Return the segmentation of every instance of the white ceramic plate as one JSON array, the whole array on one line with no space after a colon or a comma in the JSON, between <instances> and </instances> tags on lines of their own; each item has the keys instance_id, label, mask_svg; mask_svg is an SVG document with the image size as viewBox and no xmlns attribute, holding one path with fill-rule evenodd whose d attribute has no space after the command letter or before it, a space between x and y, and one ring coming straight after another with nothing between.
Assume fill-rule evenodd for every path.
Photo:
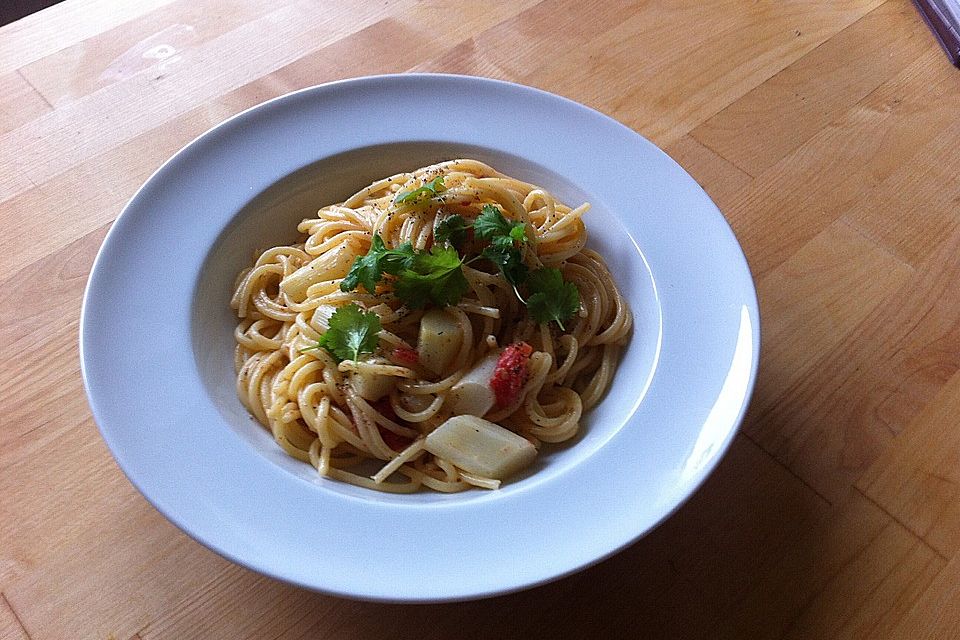
<instances>
[{"instance_id":1,"label":"white ceramic plate","mask_svg":"<svg viewBox=\"0 0 960 640\"><path fill-rule=\"evenodd\" d=\"M81 329L82 368L90 404L102 434L125 474L157 509L195 539L228 558L267 575L327 593L373 600L414 602L458 600L508 592L555 579L607 557L651 530L695 491L725 452L742 418L754 384L759 354L758 311L752 278L737 241L717 208L691 177L652 144L616 121L572 101L527 87L478 78L435 75L398 75L355 79L302 90L255 107L206 132L161 167L136 194L112 227L95 262L84 300ZM587 221L591 245L603 253L635 313L635 329L610 392L584 420L582 436L569 446L547 447L533 471L494 492L475 490L453 495L387 495L318 478L313 468L286 456L236 400L232 360L234 316L228 306L233 280L257 248L294 240L296 222L378 178L445 159L474 156L504 172L548 188L568 203L592 202Z\"/></svg>"}]
</instances>

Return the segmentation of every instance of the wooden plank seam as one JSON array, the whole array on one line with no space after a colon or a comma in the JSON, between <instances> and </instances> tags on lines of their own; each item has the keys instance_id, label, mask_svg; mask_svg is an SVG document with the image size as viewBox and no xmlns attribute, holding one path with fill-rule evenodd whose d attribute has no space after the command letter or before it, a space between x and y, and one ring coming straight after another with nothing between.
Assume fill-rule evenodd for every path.
<instances>
[{"instance_id":1,"label":"wooden plank seam","mask_svg":"<svg viewBox=\"0 0 960 640\"><path fill-rule=\"evenodd\" d=\"M28 640L32 640L32 637L26 628L21 618L4 593L0 591L0 598L10 611L23 634Z\"/></svg>"}]
</instances>

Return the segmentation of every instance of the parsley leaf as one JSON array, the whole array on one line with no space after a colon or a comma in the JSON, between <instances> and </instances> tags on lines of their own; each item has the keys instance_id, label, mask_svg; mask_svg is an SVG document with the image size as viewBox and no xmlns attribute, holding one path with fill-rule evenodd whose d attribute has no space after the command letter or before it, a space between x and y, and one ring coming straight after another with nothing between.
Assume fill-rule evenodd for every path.
<instances>
[{"instance_id":1,"label":"parsley leaf","mask_svg":"<svg viewBox=\"0 0 960 640\"><path fill-rule=\"evenodd\" d=\"M404 243L399 247L395 249L389 249L385 251L380 261L379 267L385 273L396 275L404 269L409 267L415 256L415 252L410 241Z\"/></svg>"},{"instance_id":2,"label":"parsley leaf","mask_svg":"<svg viewBox=\"0 0 960 640\"><path fill-rule=\"evenodd\" d=\"M393 204L413 203L417 203L433 197L446 190L444 183L444 176L441 175L420 187L409 191L398 193L393 200Z\"/></svg>"},{"instance_id":3,"label":"parsley leaf","mask_svg":"<svg viewBox=\"0 0 960 640\"><path fill-rule=\"evenodd\" d=\"M474 233L479 239L490 239L490 245L483 250L482 255L496 264L500 269L509 283L515 286L523 282L527 274L527 267L522 263L521 252L514 245L514 241L523 242L527 241L525 223L518 221L511 221L506 219L499 208L491 204L482 206L481 213L474 222Z\"/></svg>"},{"instance_id":4,"label":"parsley leaf","mask_svg":"<svg viewBox=\"0 0 960 640\"><path fill-rule=\"evenodd\" d=\"M467 238L467 230L471 227L465 223L463 216L456 214L442 220L436 227L434 231L434 241L439 244L448 243L457 248L461 247Z\"/></svg>"},{"instance_id":5,"label":"parsley leaf","mask_svg":"<svg viewBox=\"0 0 960 640\"><path fill-rule=\"evenodd\" d=\"M345 292L355 290L360 283L370 293L375 293L376 284L382 277L383 272L395 275L408 266L414 255L412 245L408 242L395 249L387 249L380 235L374 235L370 250L365 256L357 257L340 286L341 290Z\"/></svg>"},{"instance_id":6,"label":"parsley leaf","mask_svg":"<svg viewBox=\"0 0 960 640\"><path fill-rule=\"evenodd\" d=\"M481 239L490 239L496 236L508 236L513 240L526 241L524 222L518 221L510 221L505 218L497 206L490 204L486 204L481 208L481 213L474 222L474 231L476 236Z\"/></svg>"},{"instance_id":7,"label":"parsley leaf","mask_svg":"<svg viewBox=\"0 0 960 640\"><path fill-rule=\"evenodd\" d=\"M317 347L325 349L339 361L348 360L358 360L360 353L373 353L379 343L378 334L381 329L379 317L376 313L363 311L358 305L351 303L338 309L331 316L328 322L329 328L319 339Z\"/></svg>"},{"instance_id":8,"label":"parsley leaf","mask_svg":"<svg viewBox=\"0 0 960 640\"><path fill-rule=\"evenodd\" d=\"M573 316L579 308L580 302L579 292L575 284L564 280L561 271L555 268L543 268L529 274L526 284L531 294L526 301L529 313L538 322L545 322L556 321L560 328L564 330L563 323Z\"/></svg>"},{"instance_id":9,"label":"parsley leaf","mask_svg":"<svg viewBox=\"0 0 960 640\"><path fill-rule=\"evenodd\" d=\"M399 273L395 289L398 298L407 306L412 309L422 308L429 302L439 306L456 304L468 289L469 285L461 269L462 261L454 248L434 246L429 253L424 252L415 254L409 267Z\"/></svg>"},{"instance_id":10,"label":"parsley leaf","mask_svg":"<svg viewBox=\"0 0 960 640\"><path fill-rule=\"evenodd\" d=\"M514 246L511 236L495 236L490 245L483 250L482 255L498 266L509 283L515 286L523 282L527 275L527 268L522 261L520 250Z\"/></svg>"}]
</instances>

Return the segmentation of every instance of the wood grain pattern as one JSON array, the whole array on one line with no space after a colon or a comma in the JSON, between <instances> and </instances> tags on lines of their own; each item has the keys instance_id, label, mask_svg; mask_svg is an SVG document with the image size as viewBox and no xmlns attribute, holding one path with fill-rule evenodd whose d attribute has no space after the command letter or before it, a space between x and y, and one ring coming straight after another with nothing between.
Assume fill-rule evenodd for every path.
<instances>
[{"instance_id":1,"label":"wood grain pattern","mask_svg":"<svg viewBox=\"0 0 960 640\"><path fill-rule=\"evenodd\" d=\"M960 566L960 558L955 557L941 573L919 601L898 624L890 637L899 640L948 640L956 637L957 631L960 627Z\"/></svg>"},{"instance_id":2,"label":"wood grain pattern","mask_svg":"<svg viewBox=\"0 0 960 640\"><path fill-rule=\"evenodd\" d=\"M860 639L957 638L960 621L960 228L958 217L960 82L908 0L735 0L650 2L543 0L488 4L445 1L185 0L69 0L0 30L0 355L0 640L222 638L524 638L555 637ZM714 198L739 236L759 287L763 336L762 369L751 411L726 458L698 493L662 526L624 552L574 576L521 593L476 602L412 607L346 601L296 589L231 564L182 534L149 505L124 478L96 431L80 381L77 336L80 300L96 251L126 200L166 158L208 128L239 111L294 89L352 76L414 70L477 74L529 84L565 95L614 116L666 148Z\"/></svg>"},{"instance_id":3,"label":"wood grain pattern","mask_svg":"<svg viewBox=\"0 0 960 640\"><path fill-rule=\"evenodd\" d=\"M0 76L0 134L13 130L47 112L53 109L43 97L24 77L21 72L15 71Z\"/></svg>"},{"instance_id":4,"label":"wood grain pattern","mask_svg":"<svg viewBox=\"0 0 960 640\"><path fill-rule=\"evenodd\" d=\"M649 3L638 8L616 3L595 2L571 5L559 1L541 3L490 33L469 40L446 55L415 68L427 71L451 70L455 72L509 78L557 92L605 111L660 144L670 144L712 114L801 56L880 3L856 0L840 2L798 2L764 3L716 2L712 20L705 20L697 3ZM709 57L711 74L697 72ZM610 24L609 28L598 32L596 24ZM682 30L684 38L675 37Z\"/></svg>"},{"instance_id":5,"label":"wood grain pattern","mask_svg":"<svg viewBox=\"0 0 960 640\"><path fill-rule=\"evenodd\" d=\"M942 51L928 47L917 59L858 103L852 105L843 115L820 130L799 147L760 175L726 213L746 250L755 273L760 275L784 261L835 220L862 205L878 185L919 156L949 123L950 105L958 98L956 82L948 76L930 78L932 70L942 68ZM770 225L780 229L781 233L770 236ZM880 209L894 215L891 209L881 202ZM745 128L741 133L747 140L752 134Z\"/></svg>"},{"instance_id":6,"label":"wood grain pattern","mask_svg":"<svg viewBox=\"0 0 960 640\"><path fill-rule=\"evenodd\" d=\"M904 434L898 447L892 448L859 479L857 484L864 492L896 517L930 545L946 556L954 556L960 549L960 430L957 425L960 414L960 374L954 374ZM932 450L931 443L936 443Z\"/></svg>"},{"instance_id":7,"label":"wood grain pattern","mask_svg":"<svg viewBox=\"0 0 960 640\"><path fill-rule=\"evenodd\" d=\"M151 74L154 78L168 74L177 67L183 66L187 72L200 46L248 23L276 11L291 3L232 0L219 3L213 8L185 0L178 0L144 14L134 21L125 22L98 34L94 41L82 40L21 68L21 72L50 104L60 106L82 98L110 85L118 83L140 74Z\"/></svg>"},{"instance_id":8,"label":"wood grain pattern","mask_svg":"<svg viewBox=\"0 0 960 640\"><path fill-rule=\"evenodd\" d=\"M17 69L78 42L93 38L119 24L131 21L158 7L168 4L171 0L131 0L119 6L110 0L92 0L87 2L66 2L54 8L31 15L3 27L3 37L0 41L0 74Z\"/></svg>"},{"instance_id":9,"label":"wood grain pattern","mask_svg":"<svg viewBox=\"0 0 960 640\"><path fill-rule=\"evenodd\" d=\"M663 148L670 156L684 167L703 187L721 210L725 210L728 204L734 202L738 194L752 181L752 177L689 135L686 135Z\"/></svg>"},{"instance_id":10,"label":"wood grain pattern","mask_svg":"<svg viewBox=\"0 0 960 640\"><path fill-rule=\"evenodd\" d=\"M960 266L960 234L955 234L919 268L916 274L871 312L838 346L822 355L809 374L795 383L757 422L746 427L769 450L824 495L836 499L894 440L960 367L960 326L956 312L959 292L954 285Z\"/></svg>"},{"instance_id":11,"label":"wood grain pattern","mask_svg":"<svg viewBox=\"0 0 960 640\"><path fill-rule=\"evenodd\" d=\"M890 607L898 606L911 595L916 596L938 572L945 562L879 508L856 493L852 493L849 500L833 510L827 524L816 523L805 530L795 545L772 570L751 586L751 591L719 626L718 638L825 638L854 633L854 637L882 637L887 630L879 628L884 621L882 616L876 616L879 592L892 591L885 604ZM861 632L852 631L862 617L869 619L871 628Z\"/></svg>"},{"instance_id":12,"label":"wood grain pattern","mask_svg":"<svg viewBox=\"0 0 960 640\"><path fill-rule=\"evenodd\" d=\"M11 167L35 185L61 173L87 158L125 142L205 101L272 71L305 53L331 43L377 20L383 8L360 0L331 4L324 11L314 3L304 0L280 8L208 42L203 43L183 54L183 62L158 73L151 67L76 100L68 102L49 115L0 137L0 145L20 149ZM251 38L270 43L267 55L250 58L247 52ZM0 165L0 202L14 196L17 192L4 189L9 173Z\"/></svg>"},{"instance_id":13,"label":"wood grain pattern","mask_svg":"<svg viewBox=\"0 0 960 640\"><path fill-rule=\"evenodd\" d=\"M813 238L788 260L758 281L758 296L761 301L762 332L766 337L766 373L758 383L758 400L752 404L755 411L763 413L794 383L807 377L819 353L831 351L878 305L908 280L913 270L839 220ZM885 273L885 278L872 277L879 272Z\"/></svg>"},{"instance_id":14,"label":"wood grain pattern","mask_svg":"<svg viewBox=\"0 0 960 640\"><path fill-rule=\"evenodd\" d=\"M27 633L14 612L4 597L0 593L0 640L29 640Z\"/></svg>"},{"instance_id":15,"label":"wood grain pattern","mask_svg":"<svg viewBox=\"0 0 960 640\"><path fill-rule=\"evenodd\" d=\"M908 3L888 2L873 10L805 56L709 119L697 128L696 138L751 175L757 175L775 164L845 112L851 104L861 100L912 62L927 46L924 24L917 20L915 10ZM856 66L857 74L850 74L850 66Z\"/></svg>"}]
</instances>

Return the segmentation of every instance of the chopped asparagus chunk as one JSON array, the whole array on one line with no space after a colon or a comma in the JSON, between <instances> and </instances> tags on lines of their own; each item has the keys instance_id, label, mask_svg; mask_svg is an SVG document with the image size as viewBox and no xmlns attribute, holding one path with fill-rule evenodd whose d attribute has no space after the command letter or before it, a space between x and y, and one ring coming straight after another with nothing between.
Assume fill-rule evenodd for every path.
<instances>
[{"instance_id":1,"label":"chopped asparagus chunk","mask_svg":"<svg viewBox=\"0 0 960 640\"><path fill-rule=\"evenodd\" d=\"M425 440L425 449L436 456L446 459L464 471L484 477L502 480L530 464L538 452L529 441L507 429L496 424L472 415L461 415L450 418L427 436Z\"/></svg>"}]
</instances>

